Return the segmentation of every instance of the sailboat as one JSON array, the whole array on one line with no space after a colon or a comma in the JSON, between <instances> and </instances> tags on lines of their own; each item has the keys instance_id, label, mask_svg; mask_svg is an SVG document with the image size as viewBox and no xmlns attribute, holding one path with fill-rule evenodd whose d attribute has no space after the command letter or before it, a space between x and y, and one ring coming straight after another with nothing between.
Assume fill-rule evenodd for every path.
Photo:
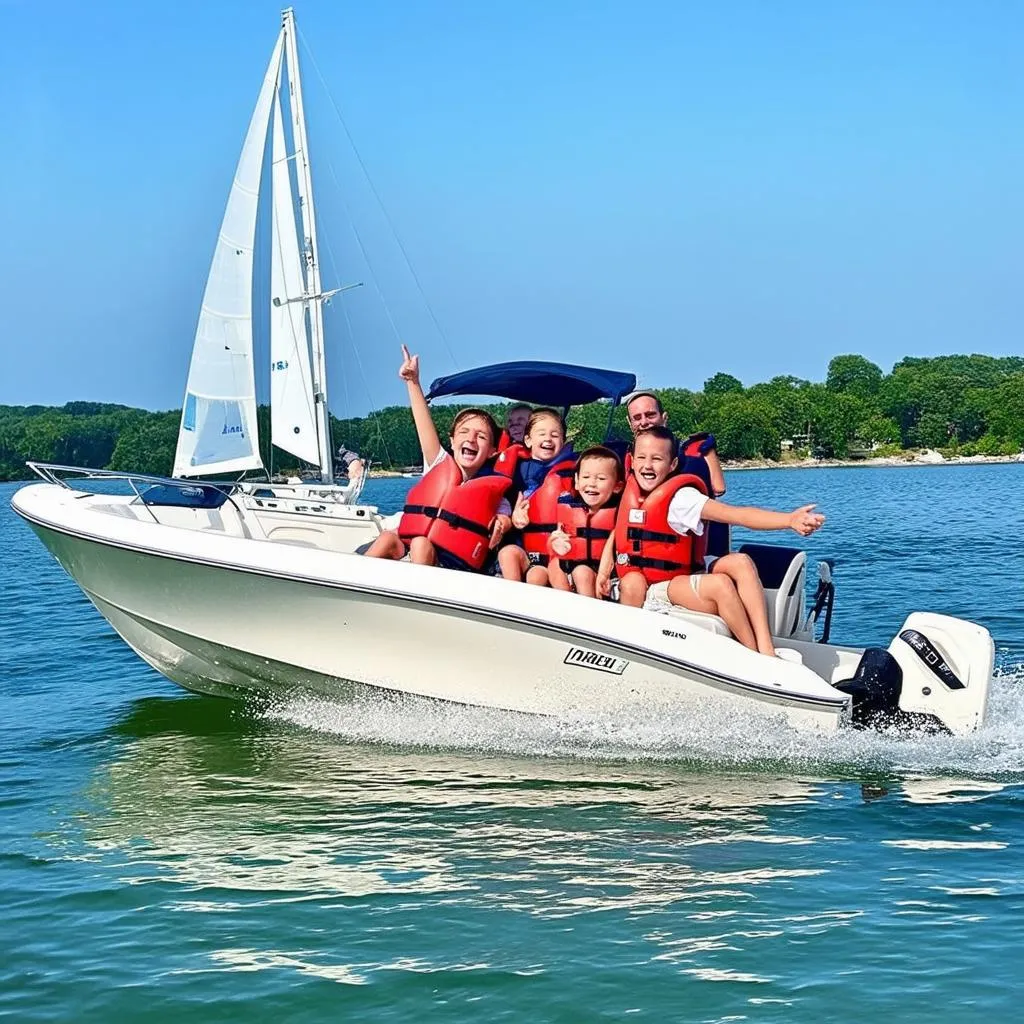
<instances>
[{"instance_id":1,"label":"sailboat","mask_svg":"<svg viewBox=\"0 0 1024 1024\"><path fill-rule=\"evenodd\" d=\"M316 488L274 489L277 497L333 499L348 502L358 497L362 479L343 487L335 486L328 406L323 307L342 287L324 291L321 281L316 217L294 13L290 8L283 12L281 27L244 140L205 287L192 354L174 462L174 477L221 476L265 468L258 445L253 309L254 280L260 269L256 264L258 211L264 190L264 166L268 140L270 145L269 371L272 445L320 469ZM296 210L301 224L301 241L296 222Z\"/></svg>"},{"instance_id":2,"label":"sailboat","mask_svg":"<svg viewBox=\"0 0 1024 1024\"><path fill-rule=\"evenodd\" d=\"M153 668L189 690L224 695L308 692L347 697L354 683L387 692L527 713L612 720L619 714L700 714L719 706L731 716L780 716L796 727L830 730L852 725L896 725L968 734L984 722L995 648L987 629L973 622L925 612L911 612L886 648L859 648L829 642L833 588L829 564L818 565L819 585L807 609L807 559L802 550L746 545L762 576L774 641L786 660L759 655L736 642L722 618L671 607L635 609L482 575L356 556L385 526L379 512L333 481L325 373L321 282L294 14L289 8L283 20L244 143L203 298L180 427L173 479L30 463L43 482L20 488L11 504L122 638ZM320 469L321 481L305 484L211 483L191 478L263 468L257 445L252 302L259 200L267 140L271 146L271 382L273 443ZM560 408L604 400L610 413L637 384L633 373L523 360L464 371L433 381L427 398L483 395Z\"/></svg>"}]
</instances>

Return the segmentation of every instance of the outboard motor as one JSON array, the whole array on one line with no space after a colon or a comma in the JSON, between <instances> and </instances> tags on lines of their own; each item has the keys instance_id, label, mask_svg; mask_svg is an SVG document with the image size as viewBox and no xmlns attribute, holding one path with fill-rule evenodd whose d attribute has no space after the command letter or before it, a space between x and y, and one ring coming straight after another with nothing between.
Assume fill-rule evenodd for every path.
<instances>
[{"instance_id":1,"label":"outboard motor","mask_svg":"<svg viewBox=\"0 0 1024 1024\"><path fill-rule=\"evenodd\" d=\"M933 732L948 731L934 715L902 712L898 702L903 684L903 670L891 653L881 648L868 648L864 652L852 678L835 684L835 688L851 696L851 722L856 727L881 729L888 727Z\"/></svg>"},{"instance_id":2,"label":"outboard motor","mask_svg":"<svg viewBox=\"0 0 1024 1024\"><path fill-rule=\"evenodd\" d=\"M912 613L887 649L869 648L864 653L852 678L833 685L852 696L852 724L871 727L893 727L965 735L974 732L984 717L994 658L994 645L986 629L966 621L930 613Z\"/></svg>"},{"instance_id":3,"label":"outboard motor","mask_svg":"<svg viewBox=\"0 0 1024 1024\"><path fill-rule=\"evenodd\" d=\"M888 649L902 669L903 677L899 706L902 711L933 715L955 735L966 735L976 730L984 719L994 662L994 644L988 630L974 623L940 614L918 612L910 614Z\"/></svg>"}]
</instances>

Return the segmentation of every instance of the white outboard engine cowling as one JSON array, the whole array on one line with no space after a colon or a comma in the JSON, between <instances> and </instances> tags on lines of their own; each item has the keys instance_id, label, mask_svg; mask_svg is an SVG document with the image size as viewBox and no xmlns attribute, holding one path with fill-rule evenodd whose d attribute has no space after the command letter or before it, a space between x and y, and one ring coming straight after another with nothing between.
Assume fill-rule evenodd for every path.
<instances>
[{"instance_id":1,"label":"white outboard engine cowling","mask_svg":"<svg viewBox=\"0 0 1024 1024\"><path fill-rule=\"evenodd\" d=\"M908 617L887 650L901 666L903 676L899 699L900 711L934 716L954 735L965 735L975 731L984 719L994 662L994 644L988 631L977 624L940 614L917 612Z\"/></svg>"}]
</instances>

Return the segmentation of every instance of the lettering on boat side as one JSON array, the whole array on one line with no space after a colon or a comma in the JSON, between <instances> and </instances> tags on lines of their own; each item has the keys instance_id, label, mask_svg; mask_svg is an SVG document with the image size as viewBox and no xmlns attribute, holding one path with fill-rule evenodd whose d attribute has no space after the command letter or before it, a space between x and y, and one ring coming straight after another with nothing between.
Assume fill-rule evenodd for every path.
<instances>
[{"instance_id":1,"label":"lettering on boat side","mask_svg":"<svg viewBox=\"0 0 1024 1024\"><path fill-rule=\"evenodd\" d=\"M686 634L668 629L662 629L661 633L665 636L686 640Z\"/></svg>"},{"instance_id":2,"label":"lettering on boat side","mask_svg":"<svg viewBox=\"0 0 1024 1024\"><path fill-rule=\"evenodd\" d=\"M572 646L564 659L565 664L576 665L612 674L621 675L629 664L627 660Z\"/></svg>"}]
</instances>

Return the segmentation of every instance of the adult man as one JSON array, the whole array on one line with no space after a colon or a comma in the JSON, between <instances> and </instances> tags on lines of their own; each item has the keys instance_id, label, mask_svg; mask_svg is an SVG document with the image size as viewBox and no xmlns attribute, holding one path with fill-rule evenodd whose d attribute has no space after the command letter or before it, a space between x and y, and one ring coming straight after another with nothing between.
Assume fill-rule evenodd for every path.
<instances>
[{"instance_id":1,"label":"adult man","mask_svg":"<svg viewBox=\"0 0 1024 1024\"><path fill-rule=\"evenodd\" d=\"M678 471L682 473L692 473L702 478L708 486L710 497L718 498L726 493L726 485L723 471L715 449L714 435L700 432L678 442ZM627 421L634 437L655 426L667 426L668 415L656 393L649 391L642 391L631 395L626 404ZM708 544L708 554L719 555L729 552L729 530L725 524L709 523ZM629 446L623 441L610 446L622 457Z\"/></svg>"},{"instance_id":2,"label":"adult man","mask_svg":"<svg viewBox=\"0 0 1024 1024\"><path fill-rule=\"evenodd\" d=\"M707 476L713 497L720 497L727 491L724 476L715 448L714 436L706 433L699 433L679 442L679 452L680 472L695 472L701 476ZM668 415L656 394L650 391L641 391L631 396L626 404L627 421L634 436L654 426L667 426ZM628 447L625 442L616 442L617 453L624 454ZM694 458L706 463L706 469L692 464Z\"/></svg>"}]
</instances>

